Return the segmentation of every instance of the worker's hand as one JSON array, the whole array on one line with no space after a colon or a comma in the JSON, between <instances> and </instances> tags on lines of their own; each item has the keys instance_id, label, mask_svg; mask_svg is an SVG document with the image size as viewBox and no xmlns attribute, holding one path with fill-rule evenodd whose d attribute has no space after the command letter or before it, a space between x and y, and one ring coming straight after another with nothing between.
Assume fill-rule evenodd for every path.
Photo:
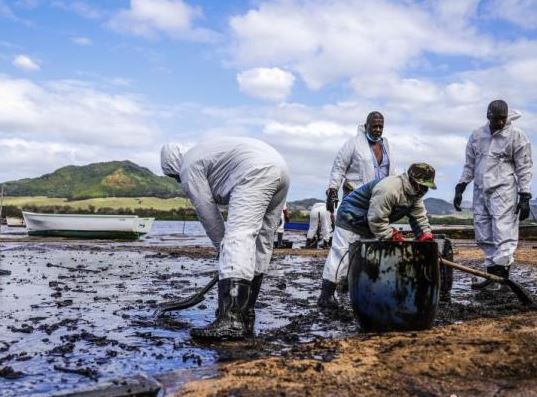
<instances>
[{"instance_id":1,"label":"worker's hand","mask_svg":"<svg viewBox=\"0 0 537 397\"><path fill-rule=\"evenodd\" d=\"M338 194L337 189L333 188L329 188L326 192L327 199L326 200L326 209L331 213L333 213L337 207L338 199Z\"/></svg>"},{"instance_id":2,"label":"worker's hand","mask_svg":"<svg viewBox=\"0 0 537 397\"><path fill-rule=\"evenodd\" d=\"M431 233L423 233L415 240L420 242L427 241L433 241L434 239L433 234Z\"/></svg>"},{"instance_id":3,"label":"worker's hand","mask_svg":"<svg viewBox=\"0 0 537 397\"><path fill-rule=\"evenodd\" d=\"M461 182L456 185L455 190L455 194L454 198L453 203L454 208L458 211L462 211L460 205L461 207L462 200L462 196L464 192L467 185L467 183Z\"/></svg>"},{"instance_id":4,"label":"worker's hand","mask_svg":"<svg viewBox=\"0 0 537 397\"><path fill-rule=\"evenodd\" d=\"M403 236L402 232L394 228L392 230L392 235L391 237L392 241L404 242L405 240L404 236Z\"/></svg>"},{"instance_id":5,"label":"worker's hand","mask_svg":"<svg viewBox=\"0 0 537 397\"><path fill-rule=\"evenodd\" d=\"M531 197L532 197L530 193L519 193L519 200L516 209L515 213L519 214L519 220L522 221L528 218L530 214L530 201Z\"/></svg>"}]
</instances>

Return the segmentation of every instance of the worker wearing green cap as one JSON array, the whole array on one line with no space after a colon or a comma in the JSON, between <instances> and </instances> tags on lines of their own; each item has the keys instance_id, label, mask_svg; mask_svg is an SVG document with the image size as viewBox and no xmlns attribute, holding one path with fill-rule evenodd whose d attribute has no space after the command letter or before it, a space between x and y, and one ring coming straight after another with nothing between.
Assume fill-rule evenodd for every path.
<instances>
[{"instance_id":1,"label":"worker wearing green cap","mask_svg":"<svg viewBox=\"0 0 537 397\"><path fill-rule=\"evenodd\" d=\"M334 296L337 283L346 277L349 264L348 252L350 244L364 238L376 238L384 240L404 241L402 233L390 225L406 216L418 241L434 240L424 204L423 197L429 189L436 189L434 168L427 163L416 163L411 165L406 173L395 176L389 176L381 180L375 180L361 186L344 198L337 212L336 221L332 244L323 272L322 290L318 302L319 307L326 309L335 309L339 306Z\"/></svg>"}]
</instances>

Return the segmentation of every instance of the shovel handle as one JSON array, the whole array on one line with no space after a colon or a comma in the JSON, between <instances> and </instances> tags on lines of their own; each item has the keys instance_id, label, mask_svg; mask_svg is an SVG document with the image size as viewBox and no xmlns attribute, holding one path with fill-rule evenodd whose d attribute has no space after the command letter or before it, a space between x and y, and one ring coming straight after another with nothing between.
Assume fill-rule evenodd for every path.
<instances>
[{"instance_id":1,"label":"shovel handle","mask_svg":"<svg viewBox=\"0 0 537 397\"><path fill-rule=\"evenodd\" d=\"M505 279L501 277L475 269L450 261L440 257L439 261L446 266L480 277L487 279L491 281L501 283L505 283Z\"/></svg>"}]
</instances>

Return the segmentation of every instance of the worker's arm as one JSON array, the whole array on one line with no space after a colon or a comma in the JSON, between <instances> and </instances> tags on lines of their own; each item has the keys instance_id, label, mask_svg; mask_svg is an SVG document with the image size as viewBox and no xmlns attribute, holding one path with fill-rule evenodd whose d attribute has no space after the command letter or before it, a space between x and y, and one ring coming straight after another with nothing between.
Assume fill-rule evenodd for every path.
<instances>
[{"instance_id":1,"label":"worker's arm","mask_svg":"<svg viewBox=\"0 0 537 397\"><path fill-rule=\"evenodd\" d=\"M521 132L514 143L513 154L515 169L515 173L517 177L518 185L518 193L531 193L532 167L533 165L531 153L531 144L528 138L524 133Z\"/></svg>"},{"instance_id":2,"label":"worker's arm","mask_svg":"<svg viewBox=\"0 0 537 397\"><path fill-rule=\"evenodd\" d=\"M462 174L459 180L459 183L464 183L465 185L473 181L474 177L475 163L475 137L474 139L475 134L472 134L467 143L466 148L465 163Z\"/></svg>"},{"instance_id":3,"label":"worker's arm","mask_svg":"<svg viewBox=\"0 0 537 397\"><path fill-rule=\"evenodd\" d=\"M188 178L188 194L190 199L196 210L199 220L202 224L208 236L218 251L224 235L225 229L224 219L212 195L211 189L205 176L199 171L190 171Z\"/></svg>"},{"instance_id":4,"label":"worker's arm","mask_svg":"<svg viewBox=\"0 0 537 397\"><path fill-rule=\"evenodd\" d=\"M367 217L370 230L378 239L383 240L392 239L393 228L389 226L389 217L397 201L397 192L393 190L387 191L381 188L377 185L373 190Z\"/></svg>"},{"instance_id":5,"label":"worker's arm","mask_svg":"<svg viewBox=\"0 0 537 397\"><path fill-rule=\"evenodd\" d=\"M421 198L415 202L411 209L409 213L409 222L412 229L416 237L426 233L432 233L432 231L427 214L426 208L422 199Z\"/></svg>"},{"instance_id":6,"label":"worker's arm","mask_svg":"<svg viewBox=\"0 0 537 397\"><path fill-rule=\"evenodd\" d=\"M348 139L343 145L338 152L333 164L330 174L329 186L327 187L330 189L335 189L338 191L347 172L349 166L351 162L354 149L354 142L352 139Z\"/></svg>"}]
</instances>

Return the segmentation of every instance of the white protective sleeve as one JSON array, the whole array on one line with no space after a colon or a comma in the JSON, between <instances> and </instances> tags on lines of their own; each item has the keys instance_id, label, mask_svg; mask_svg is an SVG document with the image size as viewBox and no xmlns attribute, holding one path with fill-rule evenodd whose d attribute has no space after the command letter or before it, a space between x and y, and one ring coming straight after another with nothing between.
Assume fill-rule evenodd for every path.
<instances>
[{"instance_id":1,"label":"white protective sleeve","mask_svg":"<svg viewBox=\"0 0 537 397\"><path fill-rule=\"evenodd\" d=\"M354 137L348 139L339 150L334 161L330 174L329 183L329 188L334 188L338 191L344 180L354 189L376 178L375 177L374 160L363 126L359 126L357 133ZM389 175L395 175L394 160L390 148L388 138L383 137L383 143L389 158Z\"/></svg>"},{"instance_id":2,"label":"white protective sleeve","mask_svg":"<svg viewBox=\"0 0 537 397\"><path fill-rule=\"evenodd\" d=\"M195 209L200 222L201 222L208 236L217 250L219 251L221 242L224 237L225 229L225 225L223 217L214 199L208 182L204 175L199 172L199 169L192 168L187 171L188 175L188 195Z\"/></svg>"},{"instance_id":3,"label":"white protective sleeve","mask_svg":"<svg viewBox=\"0 0 537 397\"><path fill-rule=\"evenodd\" d=\"M514 165L518 183L518 193L531 193L532 170L533 164L532 157L531 144L527 136L520 130L518 130L518 134L516 138L513 150Z\"/></svg>"}]
</instances>

